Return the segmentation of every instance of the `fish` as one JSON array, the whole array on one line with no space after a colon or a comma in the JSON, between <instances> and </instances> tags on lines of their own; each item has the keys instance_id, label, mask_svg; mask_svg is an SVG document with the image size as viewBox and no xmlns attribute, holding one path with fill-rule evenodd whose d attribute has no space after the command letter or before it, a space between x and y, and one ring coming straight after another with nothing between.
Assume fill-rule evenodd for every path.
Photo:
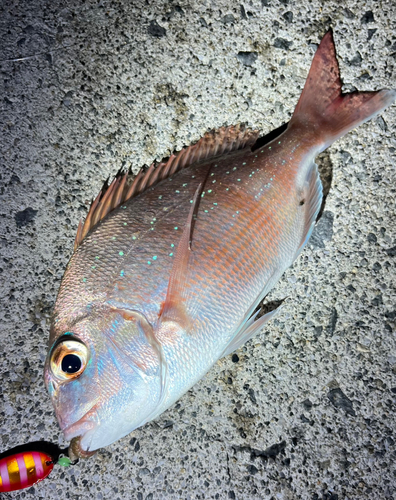
<instances>
[{"instance_id":1,"label":"fish","mask_svg":"<svg viewBox=\"0 0 396 500\"><path fill-rule=\"evenodd\" d=\"M257 307L304 248L314 228L323 200L322 188L315 157L347 132L375 116L395 101L396 90L343 93L332 31L328 31L317 48L303 91L286 129L269 143L261 147L259 132L241 125L225 127L206 133L197 143L138 173L134 179L127 173L119 173L109 187L104 187L92 204L86 219L78 228L74 251L63 276L53 311L44 376L60 427L76 456L84 457L112 443L159 416L205 375L219 359L233 352L262 330L279 308L258 318Z\"/></svg>"},{"instance_id":2,"label":"fish","mask_svg":"<svg viewBox=\"0 0 396 500\"><path fill-rule=\"evenodd\" d=\"M19 453L15 453L0 459L0 492L7 492L14 491L31 486L46 478L50 473L54 466L53 458L46 453L39 451L26 451Z\"/></svg>"}]
</instances>

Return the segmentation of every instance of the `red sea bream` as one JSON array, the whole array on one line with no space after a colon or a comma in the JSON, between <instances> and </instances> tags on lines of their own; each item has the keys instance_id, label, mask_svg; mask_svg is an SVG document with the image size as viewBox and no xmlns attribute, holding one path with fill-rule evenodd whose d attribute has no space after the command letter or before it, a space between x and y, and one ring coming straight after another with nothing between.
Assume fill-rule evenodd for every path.
<instances>
[{"instance_id":1,"label":"red sea bream","mask_svg":"<svg viewBox=\"0 0 396 500\"><path fill-rule=\"evenodd\" d=\"M234 351L261 330L274 311L256 320L254 310L300 253L310 236L322 204L322 188L314 158L323 150L354 127L375 116L395 100L396 91L360 92L343 95L332 34L328 31L317 50L302 94L286 130L271 142L260 148L257 131L233 126L206 134L199 142L140 174L131 182L127 174L118 176L108 189L101 192L93 204L84 225L79 226L75 249L64 275L54 309L45 374L45 379L61 427L67 439L73 439L75 451L81 456L113 442L161 414L203 376L218 359Z\"/></svg>"}]
</instances>

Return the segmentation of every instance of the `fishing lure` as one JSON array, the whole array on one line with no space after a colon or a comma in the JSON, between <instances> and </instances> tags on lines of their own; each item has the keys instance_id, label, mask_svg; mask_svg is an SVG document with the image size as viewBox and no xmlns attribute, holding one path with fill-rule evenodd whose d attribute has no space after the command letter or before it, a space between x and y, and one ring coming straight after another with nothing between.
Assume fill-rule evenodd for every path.
<instances>
[{"instance_id":1,"label":"fishing lure","mask_svg":"<svg viewBox=\"0 0 396 500\"><path fill-rule=\"evenodd\" d=\"M0 459L0 492L10 492L30 487L46 478L52 471L56 463L62 466L75 465L69 457L60 455L57 459L42 451L22 451L24 452L14 453Z\"/></svg>"}]
</instances>

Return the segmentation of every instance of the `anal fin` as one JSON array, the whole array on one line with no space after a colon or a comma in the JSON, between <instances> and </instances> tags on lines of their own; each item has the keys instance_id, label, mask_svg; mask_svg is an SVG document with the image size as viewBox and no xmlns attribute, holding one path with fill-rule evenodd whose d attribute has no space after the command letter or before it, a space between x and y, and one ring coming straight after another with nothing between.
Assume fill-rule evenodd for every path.
<instances>
[{"instance_id":1,"label":"anal fin","mask_svg":"<svg viewBox=\"0 0 396 500\"><path fill-rule=\"evenodd\" d=\"M261 330L267 322L273 318L281 310L282 304L275 309L267 313L258 319L254 321L255 316L256 318L257 313L247 320L245 324L226 347L221 356L221 357L226 356L231 353L238 349Z\"/></svg>"},{"instance_id":2,"label":"anal fin","mask_svg":"<svg viewBox=\"0 0 396 500\"><path fill-rule=\"evenodd\" d=\"M319 175L317 166L313 161L308 170L300 204L300 208L304 210L305 218L302 239L293 260L297 258L307 243L315 226L317 217L321 207L323 195L323 190L321 181Z\"/></svg>"}]
</instances>

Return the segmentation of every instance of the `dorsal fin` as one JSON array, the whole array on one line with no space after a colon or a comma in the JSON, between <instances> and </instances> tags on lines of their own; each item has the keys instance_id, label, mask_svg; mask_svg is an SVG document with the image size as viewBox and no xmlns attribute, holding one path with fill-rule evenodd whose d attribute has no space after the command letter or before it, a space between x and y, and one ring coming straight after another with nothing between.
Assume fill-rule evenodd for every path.
<instances>
[{"instance_id":1,"label":"dorsal fin","mask_svg":"<svg viewBox=\"0 0 396 500\"><path fill-rule=\"evenodd\" d=\"M195 144L185 148L157 164L153 163L144 173L142 168L134 178L127 172L119 172L109 186L104 186L92 203L85 222L80 221L74 245L74 251L79 245L92 228L110 212L123 203L141 193L158 182L172 175L178 171L193 164L253 145L258 137L259 131L247 128L243 125L236 126L222 127L217 130L208 132Z\"/></svg>"}]
</instances>

